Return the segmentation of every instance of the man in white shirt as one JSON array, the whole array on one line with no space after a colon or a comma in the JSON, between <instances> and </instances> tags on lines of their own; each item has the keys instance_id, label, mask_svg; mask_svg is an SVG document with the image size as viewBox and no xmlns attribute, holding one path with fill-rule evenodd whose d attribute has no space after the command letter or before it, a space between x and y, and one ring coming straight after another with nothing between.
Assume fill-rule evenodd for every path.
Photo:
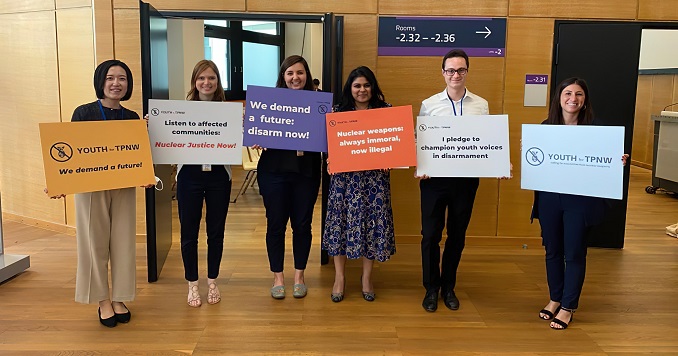
<instances>
[{"instance_id":1,"label":"man in white shirt","mask_svg":"<svg viewBox=\"0 0 678 356\"><path fill-rule=\"evenodd\" d=\"M434 177L422 176L420 183L422 223L422 240L421 244L422 256L423 282L426 292L422 305L427 312L437 311L438 294L441 290L444 303L450 310L458 310L459 301L454 292L457 270L465 242L465 235L471 216L476 193L479 183L479 178L447 177ZM422 102L419 116L440 116L489 115L488 101L468 91L465 84L469 69L469 58L463 50L454 49L444 55L442 63L442 75L447 85L445 90L428 98ZM440 262L440 249L439 244L442 239L442 233L446 223L445 218L445 210L448 209L447 224L447 238L442 258L442 266Z\"/></svg>"}]
</instances>

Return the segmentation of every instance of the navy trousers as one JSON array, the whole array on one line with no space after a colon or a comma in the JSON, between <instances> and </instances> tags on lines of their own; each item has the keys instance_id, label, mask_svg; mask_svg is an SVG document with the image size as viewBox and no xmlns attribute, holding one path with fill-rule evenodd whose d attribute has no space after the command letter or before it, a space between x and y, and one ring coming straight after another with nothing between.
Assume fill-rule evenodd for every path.
<instances>
[{"instance_id":1,"label":"navy trousers","mask_svg":"<svg viewBox=\"0 0 678 356\"><path fill-rule=\"evenodd\" d=\"M266 211L267 225L266 242L271 272L283 272L284 266L285 244L285 234L288 221L290 221L293 233L293 249L295 269L305 270L310 252L312 239L311 227L314 206L317 199L320 182L319 177L309 177L296 173L276 173L259 171L257 179Z\"/></svg>"},{"instance_id":2,"label":"navy trousers","mask_svg":"<svg viewBox=\"0 0 678 356\"><path fill-rule=\"evenodd\" d=\"M558 193L538 192L538 210L544 246L546 252L545 256L548 286L551 300L561 303L562 308L577 309L584 281L586 268L587 243L586 238L590 225L592 213L596 214L596 198L584 197Z\"/></svg>"},{"instance_id":3,"label":"navy trousers","mask_svg":"<svg viewBox=\"0 0 678 356\"><path fill-rule=\"evenodd\" d=\"M222 256L226 217L228 212L232 183L224 165L213 165L211 171L202 171L202 165L184 165L179 172L177 182L177 196L179 216L181 227L181 248L186 280L191 281L198 281L198 239L200 224L202 216L203 200L206 207L206 226L208 251L207 256L207 272L208 278L214 279L218 277Z\"/></svg>"},{"instance_id":4,"label":"navy trousers","mask_svg":"<svg viewBox=\"0 0 678 356\"><path fill-rule=\"evenodd\" d=\"M457 270L465 244L465 234L471 218L474 201L479 184L479 178L432 178L420 181L422 230L421 252L422 256L423 284L427 291L442 289L443 293L455 288ZM447 235L441 264L439 243L442 239L442 233L447 220ZM445 214L446 209L448 214L445 220Z\"/></svg>"}]
</instances>

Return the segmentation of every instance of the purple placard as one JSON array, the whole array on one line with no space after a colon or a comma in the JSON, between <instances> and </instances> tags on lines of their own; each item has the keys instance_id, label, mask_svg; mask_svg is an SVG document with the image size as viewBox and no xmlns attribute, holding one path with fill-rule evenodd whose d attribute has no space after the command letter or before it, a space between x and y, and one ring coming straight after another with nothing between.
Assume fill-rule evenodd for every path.
<instances>
[{"instance_id":1,"label":"purple placard","mask_svg":"<svg viewBox=\"0 0 678 356\"><path fill-rule=\"evenodd\" d=\"M271 148L318 152L327 152L327 142L325 120L325 114L332 111L332 94L323 92L254 86L249 85L247 89L245 112L243 146L249 146L258 145L265 148Z\"/></svg>"},{"instance_id":2,"label":"purple placard","mask_svg":"<svg viewBox=\"0 0 678 356\"><path fill-rule=\"evenodd\" d=\"M539 75L527 74L525 84L540 84L547 85L548 83L548 75Z\"/></svg>"},{"instance_id":3,"label":"purple placard","mask_svg":"<svg viewBox=\"0 0 678 356\"><path fill-rule=\"evenodd\" d=\"M378 56L443 56L452 49L462 49L471 57L504 57L505 48L468 48L446 47L378 47Z\"/></svg>"}]
</instances>

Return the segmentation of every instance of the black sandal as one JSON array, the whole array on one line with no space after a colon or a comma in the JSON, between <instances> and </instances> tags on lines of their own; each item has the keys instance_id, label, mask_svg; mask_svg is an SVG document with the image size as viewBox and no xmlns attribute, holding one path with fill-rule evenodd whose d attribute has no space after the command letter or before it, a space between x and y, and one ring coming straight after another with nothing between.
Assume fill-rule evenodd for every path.
<instances>
[{"instance_id":1,"label":"black sandal","mask_svg":"<svg viewBox=\"0 0 678 356\"><path fill-rule=\"evenodd\" d=\"M554 319L555 315L560 311L560 306L558 306L554 313L546 309L542 309L539 313L547 316L547 318L545 318L540 315L539 316L540 319L543 320L549 321Z\"/></svg>"},{"instance_id":2,"label":"black sandal","mask_svg":"<svg viewBox=\"0 0 678 356\"><path fill-rule=\"evenodd\" d=\"M560 319L556 318L553 319L552 322L560 326L562 327L560 328L555 327L552 325L550 325L551 328L555 330L565 330L573 320L573 315L575 311L576 310L572 309L560 308L571 313L569 319L566 324L566 322Z\"/></svg>"}]
</instances>

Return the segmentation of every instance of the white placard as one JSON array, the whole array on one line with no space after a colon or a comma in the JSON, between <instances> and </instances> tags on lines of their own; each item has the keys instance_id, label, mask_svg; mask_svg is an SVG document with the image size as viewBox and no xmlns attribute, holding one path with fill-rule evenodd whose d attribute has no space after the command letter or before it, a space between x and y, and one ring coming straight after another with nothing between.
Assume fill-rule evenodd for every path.
<instances>
[{"instance_id":1,"label":"white placard","mask_svg":"<svg viewBox=\"0 0 678 356\"><path fill-rule=\"evenodd\" d=\"M477 116L418 116L417 121L417 175L427 175L431 177L510 177L510 166L508 120L508 115L479 115Z\"/></svg>"},{"instance_id":2,"label":"white placard","mask_svg":"<svg viewBox=\"0 0 678 356\"><path fill-rule=\"evenodd\" d=\"M525 189L579 195L605 198L622 199L623 193L623 167L621 158L624 152L624 127L611 126L573 125L537 125L523 124L522 129L521 170L521 188Z\"/></svg>"},{"instance_id":3,"label":"white placard","mask_svg":"<svg viewBox=\"0 0 678 356\"><path fill-rule=\"evenodd\" d=\"M149 134L154 164L242 164L242 147L243 107L242 103L229 102L194 101L172 100L160 100L150 99L149 104Z\"/></svg>"}]
</instances>

